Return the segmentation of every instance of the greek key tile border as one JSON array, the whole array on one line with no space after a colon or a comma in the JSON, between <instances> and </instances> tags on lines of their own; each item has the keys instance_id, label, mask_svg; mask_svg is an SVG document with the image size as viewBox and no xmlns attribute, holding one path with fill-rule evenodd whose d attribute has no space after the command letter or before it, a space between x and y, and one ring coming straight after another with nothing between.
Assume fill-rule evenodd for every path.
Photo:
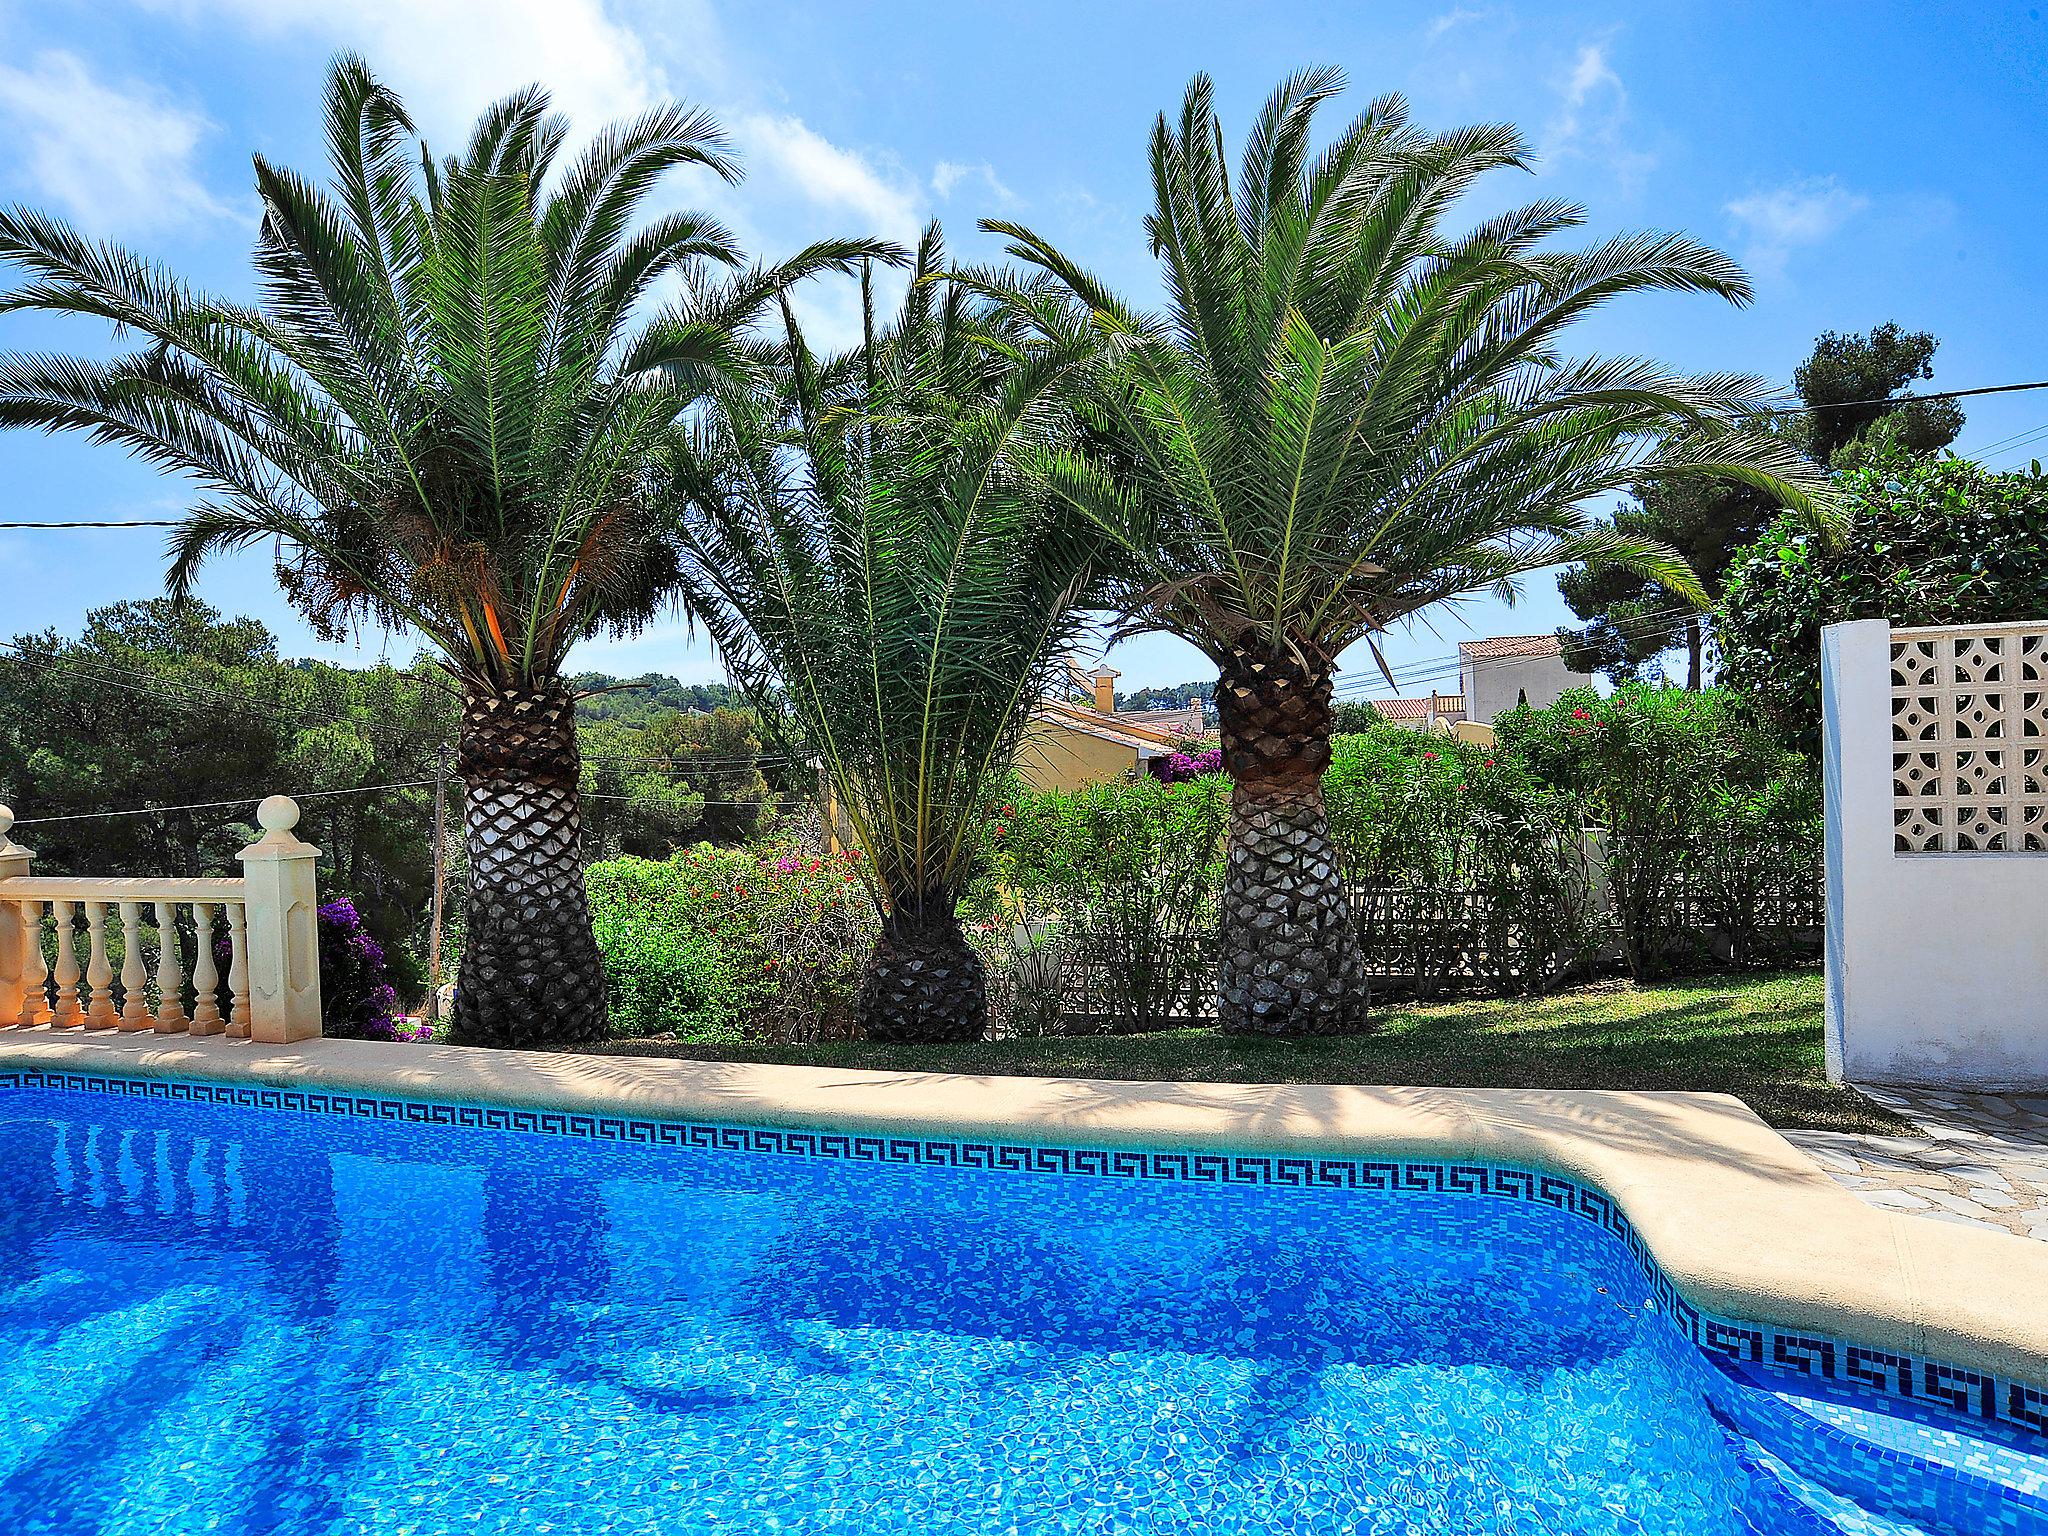
<instances>
[{"instance_id":1,"label":"greek key tile border","mask_svg":"<svg viewBox=\"0 0 2048 1536\"><path fill-rule=\"evenodd\" d=\"M1702 1312L1677 1291L1616 1203L1599 1190L1553 1174L1501 1165L1407 1159L1379 1160L1269 1154L1074 1147L660 1120L592 1113L409 1099L341 1091L103 1075L27 1067L0 1069L0 1089L50 1089L474 1130L547 1135L640 1146L755 1153L976 1171L1314 1190L1481 1195L1549 1206L1594 1222L1621 1241L1650 1286L1656 1309L1703 1352L1747 1365L1839 1384L2007 1426L2048 1450L2048 1389L1947 1363Z\"/></svg>"}]
</instances>

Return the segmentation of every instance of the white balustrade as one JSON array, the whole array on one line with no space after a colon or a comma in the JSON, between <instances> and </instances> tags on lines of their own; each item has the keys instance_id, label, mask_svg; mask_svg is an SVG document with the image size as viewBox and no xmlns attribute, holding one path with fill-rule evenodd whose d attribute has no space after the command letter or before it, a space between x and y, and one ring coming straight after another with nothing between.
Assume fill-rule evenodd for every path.
<instances>
[{"instance_id":1,"label":"white balustrade","mask_svg":"<svg viewBox=\"0 0 2048 1536\"><path fill-rule=\"evenodd\" d=\"M314 863L320 851L293 836L299 809L288 797L272 796L256 809L265 836L242 852L243 877L190 879L50 877L31 874L32 853L11 840L12 812L0 805L0 1028L77 1028L226 1035L283 1044L321 1034ZM221 1008L216 913L229 947L226 1015ZM117 913L122 948L117 987L110 949L109 907ZM192 966L184 967L181 920L189 910L194 937ZM154 941L156 1006L147 997L151 973L145 949ZM76 932L81 908L87 937L82 969Z\"/></svg>"}]
</instances>

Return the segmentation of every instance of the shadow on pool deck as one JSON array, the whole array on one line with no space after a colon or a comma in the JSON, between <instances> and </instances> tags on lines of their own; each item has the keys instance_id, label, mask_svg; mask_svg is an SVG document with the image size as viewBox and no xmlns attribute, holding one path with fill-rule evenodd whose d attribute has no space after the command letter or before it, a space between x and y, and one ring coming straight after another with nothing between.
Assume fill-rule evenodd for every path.
<instances>
[{"instance_id":1,"label":"shadow on pool deck","mask_svg":"<svg viewBox=\"0 0 2048 1536\"><path fill-rule=\"evenodd\" d=\"M753 1061L899 1071L1179 1082L1248 1082L1729 1093L1779 1128L1886 1133L1911 1131L1909 1119L1825 1078L1822 1036L1823 990L1817 971L1768 976L1711 977L1647 986L1613 983L1535 999L1473 1000L1389 1009L1362 1035L1293 1041L1243 1039L1202 1028L1141 1035L1032 1038L926 1046L839 1041L800 1044L703 1042L663 1037L618 1040L593 1048L606 1053L709 1061Z\"/></svg>"}]
</instances>

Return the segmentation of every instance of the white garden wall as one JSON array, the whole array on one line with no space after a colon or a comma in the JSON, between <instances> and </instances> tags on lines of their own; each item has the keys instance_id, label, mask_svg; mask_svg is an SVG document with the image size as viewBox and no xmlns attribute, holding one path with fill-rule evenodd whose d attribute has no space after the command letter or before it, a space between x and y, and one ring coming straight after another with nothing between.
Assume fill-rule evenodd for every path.
<instances>
[{"instance_id":1,"label":"white garden wall","mask_svg":"<svg viewBox=\"0 0 2048 1536\"><path fill-rule=\"evenodd\" d=\"M1827 881L1827 1066L1834 1080L1983 1089L2048 1089L2048 623L1893 630L1881 619L1832 625L1822 633Z\"/></svg>"}]
</instances>

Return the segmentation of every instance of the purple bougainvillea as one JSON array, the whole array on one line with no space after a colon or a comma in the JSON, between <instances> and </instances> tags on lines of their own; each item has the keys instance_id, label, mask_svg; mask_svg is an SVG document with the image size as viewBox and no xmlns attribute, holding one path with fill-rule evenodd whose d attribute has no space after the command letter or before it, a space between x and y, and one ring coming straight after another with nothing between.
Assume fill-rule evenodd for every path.
<instances>
[{"instance_id":1,"label":"purple bougainvillea","mask_svg":"<svg viewBox=\"0 0 2048 1536\"><path fill-rule=\"evenodd\" d=\"M318 908L318 938L325 1033L332 1036L390 1041L421 1041L431 1038L426 1024L415 1025L399 1015L397 994L386 978L384 949L368 931L352 901L342 897Z\"/></svg>"},{"instance_id":2,"label":"purple bougainvillea","mask_svg":"<svg viewBox=\"0 0 2048 1536\"><path fill-rule=\"evenodd\" d=\"M1169 783L1185 782L1222 771L1222 755L1220 749L1211 748L1193 753L1178 751L1148 760L1147 767L1155 777Z\"/></svg>"}]
</instances>

